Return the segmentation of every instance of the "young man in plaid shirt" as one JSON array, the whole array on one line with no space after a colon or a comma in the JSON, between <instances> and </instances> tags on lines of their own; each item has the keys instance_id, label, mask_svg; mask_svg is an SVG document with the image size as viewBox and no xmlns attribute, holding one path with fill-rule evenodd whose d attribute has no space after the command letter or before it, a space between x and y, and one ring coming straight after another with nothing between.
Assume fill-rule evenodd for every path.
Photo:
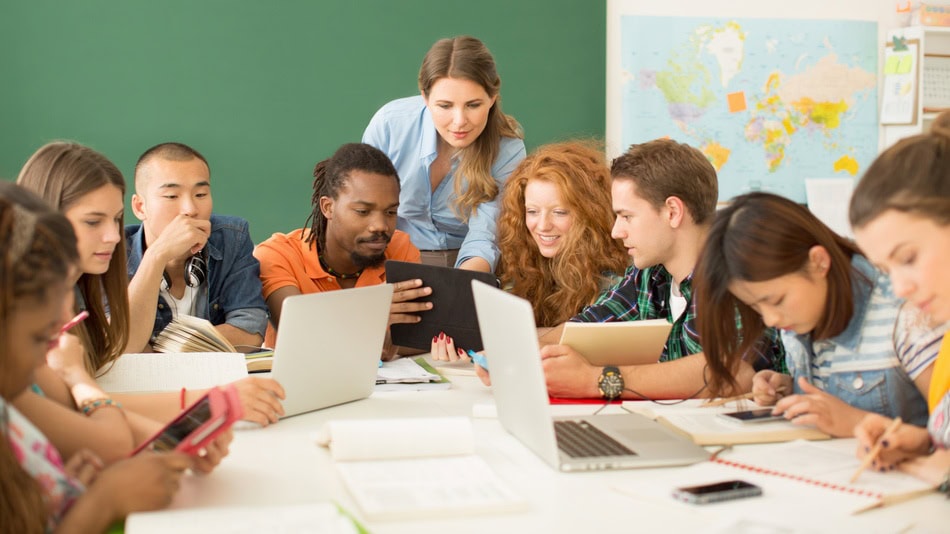
<instances>
[{"instance_id":1,"label":"young man in plaid shirt","mask_svg":"<svg viewBox=\"0 0 950 534\"><path fill-rule=\"evenodd\" d=\"M548 389L551 396L583 398L683 398L706 395L705 359L695 324L696 304L693 299L692 275L716 209L718 190L716 172L705 156L695 148L667 139L660 139L632 147L612 163L612 201L616 219L611 236L622 241L634 261L624 278L571 320L581 322L605 322L663 318L673 324L659 364L595 367L576 351L564 345L549 345L541 348ZM752 354L747 355L738 370L737 379L744 391L751 391L752 377L756 370L769 368L785 372L784 351L777 332L771 328ZM559 339L561 326L541 338Z\"/></svg>"}]
</instances>

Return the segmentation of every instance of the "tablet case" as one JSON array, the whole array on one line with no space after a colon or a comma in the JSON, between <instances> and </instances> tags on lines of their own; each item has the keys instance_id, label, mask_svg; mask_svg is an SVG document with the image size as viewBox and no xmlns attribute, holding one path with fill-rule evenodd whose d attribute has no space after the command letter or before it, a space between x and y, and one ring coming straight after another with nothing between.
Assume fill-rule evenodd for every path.
<instances>
[{"instance_id":1,"label":"tablet case","mask_svg":"<svg viewBox=\"0 0 950 534\"><path fill-rule=\"evenodd\" d=\"M413 324L393 324L390 328L393 344L427 351L431 349L432 337L442 332L452 337L456 348L479 351L483 349L471 288L471 281L475 279L498 288L498 281L494 274L467 270L391 260L387 260L385 264L387 282L392 283L414 279L422 279L425 287L432 288L432 294L415 300L432 302L433 306L431 310L419 314L421 321Z\"/></svg>"}]
</instances>

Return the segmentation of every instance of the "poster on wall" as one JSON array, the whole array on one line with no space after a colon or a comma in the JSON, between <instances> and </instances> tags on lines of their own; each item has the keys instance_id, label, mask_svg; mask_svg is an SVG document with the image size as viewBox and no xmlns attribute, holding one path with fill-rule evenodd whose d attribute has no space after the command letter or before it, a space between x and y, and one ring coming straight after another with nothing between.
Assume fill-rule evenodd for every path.
<instances>
[{"instance_id":1,"label":"poster on wall","mask_svg":"<svg viewBox=\"0 0 950 534\"><path fill-rule=\"evenodd\" d=\"M619 94L613 99L608 91L608 113L619 113L619 139L613 138L608 126L608 146L622 148L665 136L696 147L704 153L718 171L721 202L748 191L767 190L805 203L805 178L816 176L858 177L878 153L877 78L878 47L877 23L869 21L619 15L619 26Z\"/></svg>"}]
</instances>

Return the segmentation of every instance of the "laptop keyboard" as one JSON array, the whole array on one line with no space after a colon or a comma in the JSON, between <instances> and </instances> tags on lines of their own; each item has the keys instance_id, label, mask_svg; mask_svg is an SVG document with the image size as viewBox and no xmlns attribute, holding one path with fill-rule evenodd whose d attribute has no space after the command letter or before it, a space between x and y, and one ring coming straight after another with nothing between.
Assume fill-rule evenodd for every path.
<instances>
[{"instance_id":1,"label":"laptop keyboard","mask_svg":"<svg viewBox=\"0 0 950 534\"><path fill-rule=\"evenodd\" d=\"M618 442L595 427L584 421L575 421L566 420L554 422L557 442L559 448L573 458L579 458L609 456L636 455L636 453Z\"/></svg>"}]
</instances>

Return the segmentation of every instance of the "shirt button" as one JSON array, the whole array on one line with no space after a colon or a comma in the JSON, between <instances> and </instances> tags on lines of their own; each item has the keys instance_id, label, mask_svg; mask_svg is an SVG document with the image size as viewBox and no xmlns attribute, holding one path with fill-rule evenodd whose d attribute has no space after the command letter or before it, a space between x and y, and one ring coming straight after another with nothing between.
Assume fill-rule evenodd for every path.
<instances>
[{"instance_id":1,"label":"shirt button","mask_svg":"<svg viewBox=\"0 0 950 534\"><path fill-rule=\"evenodd\" d=\"M164 305L160 303L158 305L159 310L160 309L164 309Z\"/></svg>"},{"instance_id":2,"label":"shirt button","mask_svg":"<svg viewBox=\"0 0 950 534\"><path fill-rule=\"evenodd\" d=\"M854 379L853 384L852 384L854 389L859 390L863 387L864 383L863 379L859 376Z\"/></svg>"}]
</instances>

